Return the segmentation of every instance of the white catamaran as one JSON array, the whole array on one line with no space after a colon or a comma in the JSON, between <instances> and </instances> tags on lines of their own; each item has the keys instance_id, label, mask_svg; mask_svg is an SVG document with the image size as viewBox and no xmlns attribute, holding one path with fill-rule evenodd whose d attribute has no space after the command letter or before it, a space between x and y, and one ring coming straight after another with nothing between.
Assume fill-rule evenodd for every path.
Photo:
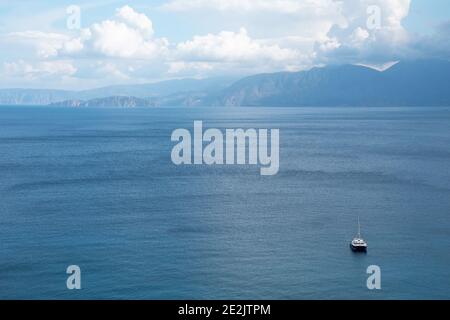
<instances>
[{"instance_id":1,"label":"white catamaran","mask_svg":"<svg viewBox=\"0 0 450 320\"><path fill-rule=\"evenodd\" d=\"M367 250L367 245L366 241L361 237L360 223L359 218L358 216L358 233L356 237L351 241L350 245L351 249L355 252L366 252Z\"/></svg>"}]
</instances>

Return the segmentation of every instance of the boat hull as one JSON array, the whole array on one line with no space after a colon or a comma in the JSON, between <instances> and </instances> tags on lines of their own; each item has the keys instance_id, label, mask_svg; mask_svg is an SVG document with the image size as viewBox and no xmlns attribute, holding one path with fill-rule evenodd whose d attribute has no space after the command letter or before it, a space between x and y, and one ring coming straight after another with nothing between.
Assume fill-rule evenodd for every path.
<instances>
[{"instance_id":1,"label":"boat hull","mask_svg":"<svg viewBox=\"0 0 450 320\"><path fill-rule=\"evenodd\" d=\"M350 243L350 247L353 252L367 252L367 246L355 246L351 244Z\"/></svg>"}]
</instances>

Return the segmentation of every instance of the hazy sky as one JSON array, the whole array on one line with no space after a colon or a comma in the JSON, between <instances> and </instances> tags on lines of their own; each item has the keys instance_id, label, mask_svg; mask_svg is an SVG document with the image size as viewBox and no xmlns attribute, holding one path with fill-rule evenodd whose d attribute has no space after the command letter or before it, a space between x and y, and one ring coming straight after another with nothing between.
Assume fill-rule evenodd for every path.
<instances>
[{"instance_id":1,"label":"hazy sky","mask_svg":"<svg viewBox=\"0 0 450 320\"><path fill-rule=\"evenodd\" d=\"M450 58L450 0L192 0L122 1L57 1L0 1L0 87L24 87L80 89L120 83L141 83L174 78L243 75L265 72L302 70L321 65L347 63L358 63L381 66L392 61L417 58ZM77 7L80 11L78 20Z\"/></svg>"}]
</instances>

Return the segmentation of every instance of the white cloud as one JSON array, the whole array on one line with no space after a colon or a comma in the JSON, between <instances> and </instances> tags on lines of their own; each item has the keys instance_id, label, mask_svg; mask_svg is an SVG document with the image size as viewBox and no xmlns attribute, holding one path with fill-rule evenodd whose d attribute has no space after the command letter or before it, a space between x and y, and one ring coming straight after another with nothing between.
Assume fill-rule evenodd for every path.
<instances>
[{"instance_id":1,"label":"white cloud","mask_svg":"<svg viewBox=\"0 0 450 320\"><path fill-rule=\"evenodd\" d=\"M145 15L136 11L129 6L125 6L116 10L116 19L102 21L102 22L93 24L89 29L90 36L85 40L87 48L98 54L104 55L109 57L124 58L153 59L161 56L167 54L169 42L164 38L158 39L153 38L154 31L152 21Z\"/></svg>"},{"instance_id":2,"label":"white cloud","mask_svg":"<svg viewBox=\"0 0 450 320\"><path fill-rule=\"evenodd\" d=\"M165 38L157 39L153 38L153 26L151 20L143 14L137 12L128 6L117 9L115 18L96 23L85 29L81 29L79 35L75 37L63 34L55 33L48 33L37 31L16 32L9 34L9 39L18 43L27 44L36 48L38 57L43 58L47 58L61 56L70 56L78 54L86 54L103 55L108 57L125 58L152 59L167 53L169 43Z\"/></svg>"},{"instance_id":3,"label":"white cloud","mask_svg":"<svg viewBox=\"0 0 450 320\"><path fill-rule=\"evenodd\" d=\"M174 11L207 12L206 17L213 15L213 19L236 21L240 22L251 34L270 46L277 46L282 50L287 50L301 52L303 60L298 63L305 66L308 62L319 64L325 62L337 62L340 58L345 63L376 58L380 60L387 59L389 54L395 56L408 45L409 37L402 25L403 19L408 16L411 0L348 0L344 1L332 0L173 0L162 6L166 10ZM375 6L380 11L380 27L372 30L367 27L367 23L371 16L370 8ZM294 39L300 39L297 43ZM315 56L317 60L311 60Z\"/></svg>"},{"instance_id":4,"label":"white cloud","mask_svg":"<svg viewBox=\"0 0 450 320\"><path fill-rule=\"evenodd\" d=\"M107 20L100 23L96 23L90 27L91 36L87 43L95 52L110 57L129 58L152 59L163 53L167 50L168 42L164 39L153 39L145 37L141 29L135 29L124 23L112 20ZM144 30L145 34L149 30Z\"/></svg>"},{"instance_id":5,"label":"white cloud","mask_svg":"<svg viewBox=\"0 0 450 320\"><path fill-rule=\"evenodd\" d=\"M71 61L64 60L50 61L39 62L34 64L20 60L17 62L8 62L4 63L4 75L11 77L19 77L24 78L27 80L35 80L39 79L48 78L68 77L72 76L77 72L77 68L73 64Z\"/></svg>"},{"instance_id":6,"label":"white cloud","mask_svg":"<svg viewBox=\"0 0 450 320\"><path fill-rule=\"evenodd\" d=\"M234 32L224 31L217 34L210 34L203 36L196 36L191 40L178 44L177 49L177 54L186 59L210 61L245 62L258 60L279 61L289 61L298 58L298 53L293 50L280 48L278 45L265 45L255 40L251 39L245 29L241 28L239 32Z\"/></svg>"},{"instance_id":7,"label":"white cloud","mask_svg":"<svg viewBox=\"0 0 450 320\"><path fill-rule=\"evenodd\" d=\"M35 48L37 55L41 58L47 58L56 56L58 53L58 51L62 49L65 42L70 41L70 37L66 35L58 33L47 33L39 31L24 31L20 32L14 32L10 33L6 36L7 42L14 42L18 43L22 45L30 45Z\"/></svg>"},{"instance_id":8,"label":"white cloud","mask_svg":"<svg viewBox=\"0 0 450 320\"><path fill-rule=\"evenodd\" d=\"M230 21L242 28L247 32L229 33L224 32L214 35L198 36L177 46L179 51L185 52L185 56L198 59L207 59L228 61L241 61L241 64L247 64L266 72L286 70L295 71L308 68L316 64L314 60L319 42L322 48L330 50L341 45L338 38L331 38L326 35L334 25L344 25L346 21L342 15L342 2L332 0L217 0L174 0L163 6L166 10L200 12L210 21L216 20L225 25ZM235 26L230 30L237 30Z\"/></svg>"},{"instance_id":9,"label":"white cloud","mask_svg":"<svg viewBox=\"0 0 450 320\"><path fill-rule=\"evenodd\" d=\"M408 47L410 39L408 34L402 25L402 20L408 16L411 0L348 0L342 2L341 13L344 23L332 27L324 40L318 42L316 46L318 50L318 57L325 62L354 63L371 61L377 63L398 59ZM321 46L325 43L331 41L339 43L332 51L325 44L325 51ZM379 23L379 25L373 24L373 21Z\"/></svg>"},{"instance_id":10,"label":"white cloud","mask_svg":"<svg viewBox=\"0 0 450 320\"><path fill-rule=\"evenodd\" d=\"M116 16L124 21L128 25L140 31L145 37L149 37L153 36L154 31L152 21L145 15L141 13L136 12L135 10L130 7L126 5L124 7L117 9Z\"/></svg>"},{"instance_id":11,"label":"white cloud","mask_svg":"<svg viewBox=\"0 0 450 320\"><path fill-rule=\"evenodd\" d=\"M95 23L89 28L90 36L86 41L86 46L95 52L109 57L126 58L153 59L158 57L167 53L169 43L165 38L157 39L153 38L154 31L152 22L147 16L134 10L128 6L120 7L116 12L116 19L103 21L99 23Z\"/></svg>"},{"instance_id":12,"label":"white cloud","mask_svg":"<svg viewBox=\"0 0 450 320\"><path fill-rule=\"evenodd\" d=\"M360 45L362 43L370 37L369 31L365 29L360 27L357 27L352 33L350 37L351 44L355 45L356 46Z\"/></svg>"},{"instance_id":13,"label":"white cloud","mask_svg":"<svg viewBox=\"0 0 450 320\"><path fill-rule=\"evenodd\" d=\"M245 28L241 28L238 32L228 31L223 31L216 34L208 34L199 36L195 36L190 40L178 44L172 51L169 73L196 76L206 76L210 73L215 75L235 73L240 74L245 74L254 73L256 69L259 72L269 72L277 70L296 71L303 68L305 61L310 61L308 56L293 48L286 48L278 44L271 39L255 39L251 37Z\"/></svg>"},{"instance_id":14,"label":"white cloud","mask_svg":"<svg viewBox=\"0 0 450 320\"><path fill-rule=\"evenodd\" d=\"M236 73L242 74L288 70L295 71L326 63L352 63L379 64L400 59L404 55L410 54L411 38L402 25L402 20L409 15L410 0L182 0L172 0L162 6L171 15L190 15L194 21L198 16L202 18L202 27L209 26L213 29L186 38L177 43L169 43L168 39L156 37L153 22L148 16L128 6L119 7L111 18L94 23L72 34L33 31L15 32L8 35L8 41L18 43L23 46L31 46L41 62L30 64L23 61L5 65L5 69L17 74L51 74L45 62L70 61L78 76L104 78L110 75L112 79L127 81L145 81L149 76L161 78L175 76L203 76ZM367 11L370 6L378 6L380 14L380 26L372 30L367 24L370 15ZM66 65L66 69L61 65L55 66L61 76L75 73ZM428 42L433 45L435 52L439 50L437 43L430 38ZM92 67L81 66L87 59Z\"/></svg>"}]
</instances>

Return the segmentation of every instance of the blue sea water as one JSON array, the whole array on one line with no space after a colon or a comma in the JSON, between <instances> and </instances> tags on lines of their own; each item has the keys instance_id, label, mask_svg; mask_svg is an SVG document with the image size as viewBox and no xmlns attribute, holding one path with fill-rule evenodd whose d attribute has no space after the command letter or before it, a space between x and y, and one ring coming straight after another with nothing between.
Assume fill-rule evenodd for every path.
<instances>
[{"instance_id":1,"label":"blue sea water","mask_svg":"<svg viewBox=\"0 0 450 320\"><path fill-rule=\"evenodd\" d=\"M450 299L450 108L233 108L85 109L2 107L0 111L0 292L1 299L223 299ZM280 128L280 170L277 176L261 176L256 166L176 166L172 164L170 135L175 128L192 128L194 120L203 120L205 127L230 128ZM357 216L361 219L363 235L369 243L368 254L353 254L348 243L357 231ZM66 287L66 267L75 264L82 269L82 289L69 291ZM366 267L380 265L382 290L369 291L366 286Z\"/></svg>"}]
</instances>

